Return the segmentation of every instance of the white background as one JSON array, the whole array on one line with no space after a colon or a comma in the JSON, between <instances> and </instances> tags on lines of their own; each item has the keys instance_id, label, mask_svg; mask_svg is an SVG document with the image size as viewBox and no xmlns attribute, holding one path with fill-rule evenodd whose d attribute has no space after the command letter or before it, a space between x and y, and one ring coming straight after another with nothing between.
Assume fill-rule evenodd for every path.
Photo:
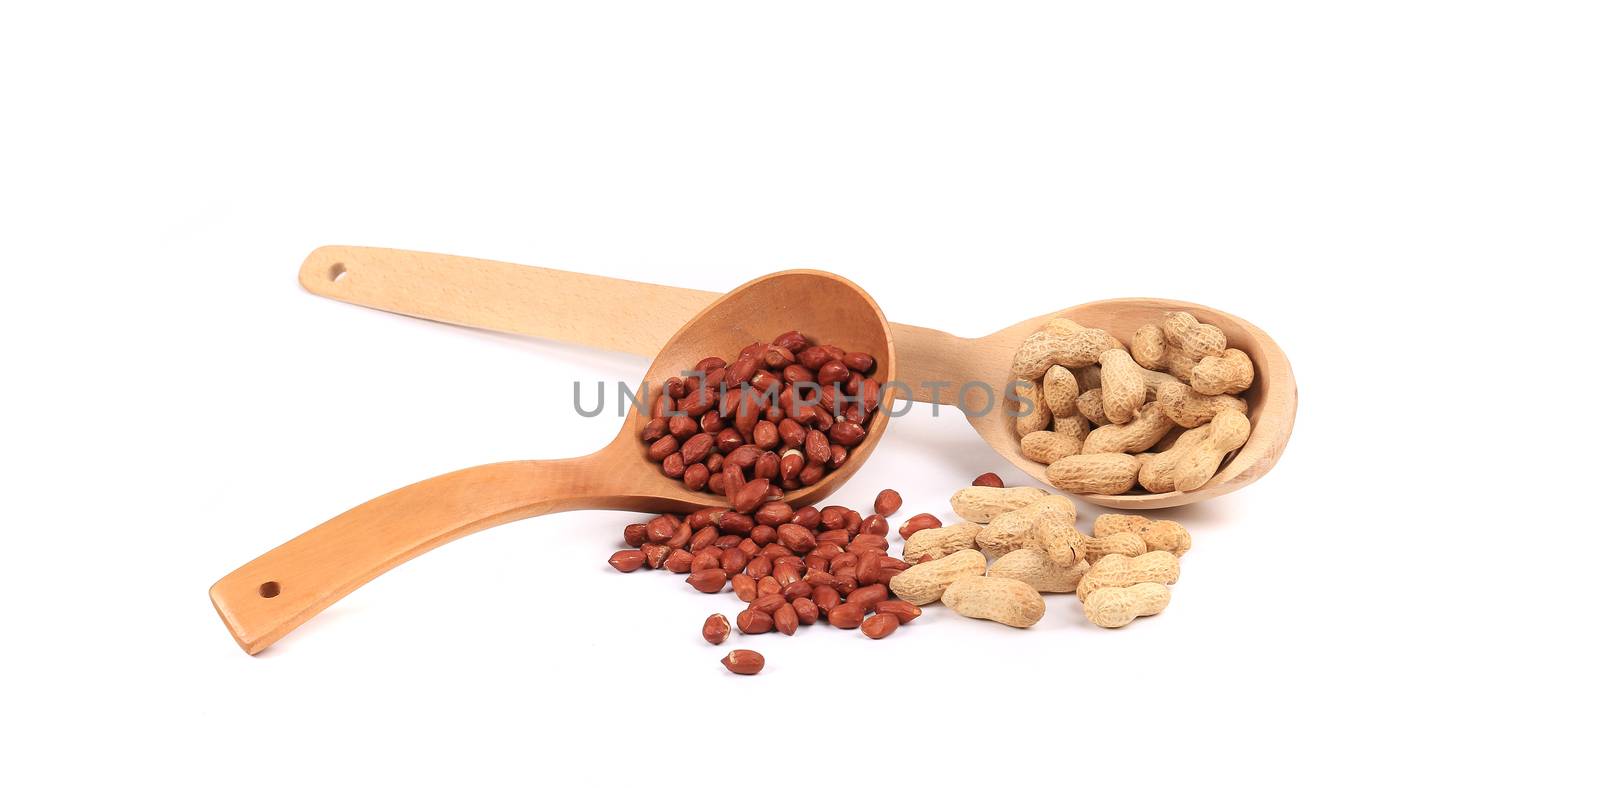
<instances>
[{"instance_id":1,"label":"white background","mask_svg":"<svg viewBox=\"0 0 1600 788\"><path fill-rule=\"evenodd\" d=\"M3 447L3 782L20 785L151 778L178 784L648 782L1105 784L1286 783L1392 780L1593 783L1594 631L1594 340L1578 319L1593 312L1597 255L1597 19L1591 3L1334 3L567 4L565 8L311 4L262 7L37 4L0 13L0 190ZM1271 476L1225 499L1173 512L1196 536L1169 610L1120 631L1096 631L1060 596L1033 631L1014 631L935 610L881 643L827 628L734 641L767 654L768 670L754 680L727 675L697 629L709 611L736 609L663 573L619 576L604 564L629 514L578 512L512 524L448 545L365 586L256 659L240 652L209 607L206 587L243 562L362 500L437 473L490 461L587 454L618 425L571 412L571 380L636 379L646 360L426 323L311 297L294 282L303 255L330 242L443 251L717 290L789 266L824 267L860 282L895 320L975 335L1084 300L1139 295L1187 298L1243 316L1272 333L1293 360L1302 399L1295 435ZM1001 462L956 418L918 405L835 500L864 507L884 485L942 517L952 490Z\"/></svg>"}]
</instances>

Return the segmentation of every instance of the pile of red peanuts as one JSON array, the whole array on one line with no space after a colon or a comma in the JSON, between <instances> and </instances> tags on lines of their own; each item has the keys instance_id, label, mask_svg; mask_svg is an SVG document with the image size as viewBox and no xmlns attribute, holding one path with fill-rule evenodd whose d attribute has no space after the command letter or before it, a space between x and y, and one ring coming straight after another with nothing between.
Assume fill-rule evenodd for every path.
<instances>
[{"instance_id":1,"label":"pile of red peanuts","mask_svg":"<svg viewBox=\"0 0 1600 788\"><path fill-rule=\"evenodd\" d=\"M691 490L727 496L735 513L748 514L787 491L812 485L845 462L851 449L866 439L868 421L880 404L880 382L870 377L877 361L869 354L812 343L798 331L788 331L770 342L756 342L744 348L731 364L720 357L703 358L688 375L665 380L638 437L648 445L647 457Z\"/></svg>"},{"instance_id":2,"label":"pile of red peanuts","mask_svg":"<svg viewBox=\"0 0 1600 788\"><path fill-rule=\"evenodd\" d=\"M859 629L870 638L881 639L922 614L919 607L891 597L887 583L910 565L887 554L890 517L903 503L897 492L886 489L877 496L871 515L840 506L792 508L782 501L766 501L749 514L722 507L700 509L682 518L668 513L624 528L623 537L629 548L612 554L609 563L622 573L648 567L687 575L687 584L708 595L730 589L746 606L731 625L723 614L712 614L702 628L703 638L720 645L735 628L747 636L775 631L792 636L800 626L824 622L841 629ZM900 534L941 525L931 514L920 514L908 519ZM744 671L754 664L748 656L734 661Z\"/></svg>"}]
</instances>

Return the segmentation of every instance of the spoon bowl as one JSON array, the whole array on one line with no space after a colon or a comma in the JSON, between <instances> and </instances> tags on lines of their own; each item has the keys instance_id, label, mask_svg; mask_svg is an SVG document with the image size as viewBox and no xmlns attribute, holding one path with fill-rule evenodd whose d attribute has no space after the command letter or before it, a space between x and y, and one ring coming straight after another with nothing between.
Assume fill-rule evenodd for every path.
<instances>
[{"instance_id":1,"label":"spoon bowl","mask_svg":"<svg viewBox=\"0 0 1600 788\"><path fill-rule=\"evenodd\" d=\"M1126 344L1140 325L1159 324L1165 311L1186 311L1224 331L1229 347L1243 350L1254 362L1256 375L1251 387L1239 395L1247 403L1252 429L1246 444L1227 458L1208 482L1193 491L1110 495L1072 493L1079 499L1113 509L1155 509L1184 505L1210 499L1245 486L1265 474L1278 459L1292 431L1297 405L1297 389L1288 360L1276 343L1259 328L1233 315L1197 304L1166 299L1132 298L1091 302L1029 319L984 337L970 340L917 328L914 342L897 326L906 368L931 369L936 379L981 381L999 393L1013 380L1010 363L1018 345L1052 318L1065 317L1085 326L1104 329ZM1022 456L1013 416L998 405L986 409L971 391L963 411L975 430L996 452L1035 479L1048 485L1046 466ZM962 404L949 394L939 400L947 404Z\"/></svg>"},{"instance_id":2,"label":"spoon bowl","mask_svg":"<svg viewBox=\"0 0 1600 788\"><path fill-rule=\"evenodd\" d=\"M630 410L617 437L595 454L563 460L528 460L496 463L453 472L398 489L347 511L242 566L215 583L209 592L214 606L239 645L250 654L258 653L339 599L385 571L449 541L492 526L542 514L577 509L609 509L648 512L683 512L727 504L727 498L689 490L649 461L639 434L648 404ZM872 377L882 382L894 379L897 361L888 323L872 298L850 281L826 272L795 270L758 278L711 302L666 341L643 378L651 391L707 356L730 354L756 340L769 340L791 329L818 340L872 354L878 362ZM865 423L866 437L848 453L846 461L813 485L787 492L782 499L797 507L821 501L860 468L887 427L895 389L883 388L879 407Z\"/></svg>"}]
</instances>

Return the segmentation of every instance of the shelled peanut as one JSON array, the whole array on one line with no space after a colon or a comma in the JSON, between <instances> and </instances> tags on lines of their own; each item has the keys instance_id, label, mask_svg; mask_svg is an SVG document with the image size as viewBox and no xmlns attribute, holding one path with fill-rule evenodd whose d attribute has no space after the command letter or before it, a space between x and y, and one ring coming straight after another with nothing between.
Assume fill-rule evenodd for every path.
<instances>
[{"instance_id":1,"label":"shelled peanut","mask_svg":"<svg viewBox=\"0 0 1600 788\"><path fill-rule=\"evenodd\" d=\"M1248 404L1237 395L1247 390L1255 379L1252 362L1243 351L1228 347L1224 332L1186 312L1167 312L1159 323L1138 327L1126 346L1107 332L1057 317L1024 340L1014 356L1012 370L1020 454L1047 467L1046 478L1058 489L1081 494L1121 495L1142 487L1143 493L1190 492L1208 483L1228 456L1249 440Z\"/></svg>"},{"instance_id":2,"label":"shelled peanut","mask_svg":"<svg viewBox=\"0 0 1600 788\"><path fill-rule=\"evenodd\" d=\"M871 377L877 361L869 354L812 342L798 331L789 331L769 342L755 342L743 348L733 362L714 356L703 359L684 375L664 381L639 434L649 460L660 465L663 474L681 481L687 489L727 496L734 511L747 514L785 492L818 483L829 471L840 467L867 435L867 428L880 403L881 382Z\"/></svg>"},{"instance_id":3,"label":"shelled peanut","mask_svg":"<svg viewBox=\"0 0 1600 788\"><path fill-rule=\"evenodd\" d=\"M889 517L897 514L903 503L900 494L886 489L878 494L867 514L838 505L794 509L779 500L765 503L747 515L726 507L705 508L683 516L664 514L624 527L622 537L629 548L612 554L609 564L622 573L654 568L684 575L687 584L701 593L714 594L729 590L746 606L735 614L711 614L701 626L701 635L708 643L721 644L736 632L745 636L775 632L794 636L800 627L823 622L839 629L860 629L866 638L883 639L922 614L917 600L937 601L939 594L897 598L890 586L913 565L888 554ZM920 542L933 543L945 530L937 517L924 513L906 518L900 532ZM764 664L755 652L735 651L744 658L743 666ZM983 574L982 555L977 554L977 574Z\"/></svg>"}]
</instances>

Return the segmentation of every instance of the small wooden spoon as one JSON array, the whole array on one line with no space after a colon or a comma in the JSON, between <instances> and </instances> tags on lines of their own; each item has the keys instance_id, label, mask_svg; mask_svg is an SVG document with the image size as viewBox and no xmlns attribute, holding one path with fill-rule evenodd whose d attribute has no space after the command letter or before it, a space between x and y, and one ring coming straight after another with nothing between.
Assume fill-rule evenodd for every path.
<instances>
[{"instance_id":1,"label":"small wooden spoon","mask_svg":"<svg viewBox=\"0 0 1600 788\"><path fill-rule=\"evenodd\" d=\"M503 462L456 471L396 490L345 512L233 571L209 590L215 608L240 646L255 655L337 600L391 568L447 542L496 525L541 514L578 509L610 509L648 512L685 511L728 504L725 498L690 491L649 461L638 435L647 413L632 407L617 438L595 454L571 459ZM886 319L869 295L844 278L820 271L788 271L759 278L713 301L685 324L667 339L644 378L654 387L712 355L730 357L753 341L770 339L796 328L816 340L872 354L878 361L873 376L882 382L896 377L894 348ZM797 507L821 501L860 468L886 429L894 391L882 392L880 409L867 421L868 433L843 464L815 485L786 493L782 499Z\"/></svg>"},{"instance_id":2,"label":"small wooden spoon","mask_svg":"<svg viewBox=\"0 0 1600 788\"><path fill-rule=\"evenodd\" d=\"M474 258L367 247L328 246L313 251L300 268L299 281L309 292L344 302L437 321L647 355L666 341L666 330L717 297L715 293ZM1224 331L1231 346L1246 351L1256 366L1255 384L1241 395L1248 404L1253 434L1208 483L1194 491L1153 494L1077 495L1084 500L1110 508L1153 509L1190 504L1237 490L1269 472L1290 437L1297 408L1297 390L1291 366L1279 346L1261 329L1235 316L1197 304L1164 299L1136 298L1094 302L1031 318L984 337L971 339L917 326L891 324L902 380L915 400L956 406L960 386L969 380L985 383L998 393L1010 382L1009 364L1020 341L1053 317L1066 317L1086 326L1106 329L1126 343L1138 326L1158 322L1165 311L1184 310ZM1020 441L1002 407L967 414L975 429L996 451L1032 477L1047 484L1043 466L1020 455Z\"/></svg>"}]
</instances>

